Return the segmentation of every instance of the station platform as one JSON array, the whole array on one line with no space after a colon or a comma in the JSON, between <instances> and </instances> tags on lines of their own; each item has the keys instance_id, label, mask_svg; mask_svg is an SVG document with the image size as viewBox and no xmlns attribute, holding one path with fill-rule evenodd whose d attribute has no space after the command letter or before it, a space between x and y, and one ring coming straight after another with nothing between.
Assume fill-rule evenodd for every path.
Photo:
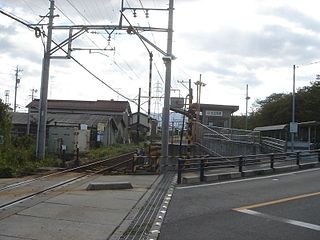
<instances>
[{"instance_id":1,"label":"station platform","mask_svg":"<svg viewBox=\"0 0 320 240\"><path fill-rule=\"evenodd\" d=\"M93 240L120 239L138 212L147 200L153 190L161 180L161 176L155 175L127 175L105 176L101 175L88 182L79 182L74 185L53 192L49 192L41 196L41 202L38 198L22 202L12 209L3 209L0 213L0 240L15 240L19 239L28 240ZM87 190L87 187L90 182L128 182L132 184L133 189L109 190Z\"/></svg>"}]
</instances>

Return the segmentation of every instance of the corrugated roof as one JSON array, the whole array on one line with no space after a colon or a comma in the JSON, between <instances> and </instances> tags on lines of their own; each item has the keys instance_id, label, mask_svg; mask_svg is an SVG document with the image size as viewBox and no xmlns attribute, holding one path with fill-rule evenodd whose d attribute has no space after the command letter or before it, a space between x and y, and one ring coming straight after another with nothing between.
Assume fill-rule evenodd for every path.
<instances>
[{"instance_id":1,"label":"corrugated roof","mask_svg":"<svg viewBox=\"0 0 320 240\"><path fill-rule=\"evenodd\" d=\"M127 108L129 109L129 113L131 113L130 105L128 101L108 101L104 100L90 101L65 100L64 100L48 100L48 109L74 110L83 110L98 111L119 112L124 112ZM39 104L39 99L35 99L25 107L30 108L38 108Z\"/></svg>"},{"instance_id":2,"label":"corrugated roof","mask_svg":"<svg viewBox=\"0 0 320 240\"><path fill-rule=\"evenodd\" d=\"M276 125L268 126L258 127L254 128L254 131L272 131L281 130L285 129L288 125L287 124L283 124L281 125Z\"/></svg>"},{"instance_id":3,"label":"corrugated roof","mask_svg":"<svg viewBox=\"0 0 320 240\"><path fill-rule=\"evenodd\" d=\"M98 123L106 123L110 121L110 120L114 121L112 117L103 115L81 114L50 114L50 112L47 116L47 121L49 126L57 125L61 126L70 125L74 125L85 124L89 126L97 126ZM27 124L28 118L28 113L21 113L15 112L17 113L11 113L12 115L12 123L15 124ZM33 122L37 122L38 120L38 114L30 114L30 121Z\"/></svg>"},{"instance_id":4,"label":"corrugated roof","mask_svg":"<svg viewBox=\"0 0 320 240\"><path fill-rule=\"evenodd\" d=\"M210 104L202 104L201 102L200 107L201 110L206 109L219 110L217 111L229 110L233 113L239 110L239 106L231 105L226 105ZM193 107L196 108L197 104L195 103L193 103Z\"/></svg>"}]
</instances>

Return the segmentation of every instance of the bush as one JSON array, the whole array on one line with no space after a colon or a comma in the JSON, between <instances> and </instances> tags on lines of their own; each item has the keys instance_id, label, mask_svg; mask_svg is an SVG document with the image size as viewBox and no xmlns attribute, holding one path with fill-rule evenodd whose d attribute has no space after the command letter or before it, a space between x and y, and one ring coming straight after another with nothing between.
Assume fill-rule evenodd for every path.
<instances>
[{"instance_id":1,"label":"bush","mask_svg":"<svg viewBox=\"0 0 320 240\"><path fill-rule=\"evenodd\" d=\"M88 154L88 157L92 159L99 159L109 157L111 157L127 153L135 151L138 148L142 146L142 144L115 144L117 145L105 146L95 149L91 150Z\"/></svg>"},{"instance_id":2,"label":"bush","mask_svg":"<svg viewBox=\"0 0 320 240\"><path fill-rule=\"evenodd\" d=\"M0 167L0 178L9 178L13 177L13 174L14 170L12 168L8 167Z\"/></svg>"}]
</instances>

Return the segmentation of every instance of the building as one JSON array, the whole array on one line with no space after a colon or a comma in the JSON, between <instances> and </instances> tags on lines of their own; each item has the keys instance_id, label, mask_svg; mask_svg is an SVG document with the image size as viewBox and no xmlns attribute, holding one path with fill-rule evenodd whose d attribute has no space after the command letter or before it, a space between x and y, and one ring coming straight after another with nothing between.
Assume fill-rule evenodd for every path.
<instances>
[{"instance_id":1,"label":"building","mask_svg":"<svg viewBox=\"0 0 320 240\"><path fill-rule=\"evenodd\" d=\"M60 120L55 119L53 114L59 114L68 116L68 118L72 118L72 114L76 124L80 122L75 120L78 118L90 118L90 125L94 118L96 118L96 121L94 121L96 125L91 127L97 129L98 122L99 116L108 117L109 120L101 123L106 125L110 120L112 118L116 126L118 135L116 138L115 142L124 143L129 142L129 131L128 131L131 113L130 105L128 101L108 101L104 100L90 101L64 100L48 100L47 110L48 114L47 122L61 122L60 125L65 121L56 115ZM37 98L27 105L27 107L31 115L38 113L39 101ZM87 124L82 122L80 123Z\"/></svg>"},{"instance_id":2,"label":"building","mask_svg":"<svg viewBox=\"0 0 320 240\"><path fill-rule=\"evenodd\" d=\"M227 105L205 104L200 104L200 122L205 125L210 126L216 126L220 127L231 128L232 126L232 119L233 113L239 110L239 106ZM193 108L197 113L197 104L193 104Z\"/></svg>"},{"instance_id":3,"label":"building","mask_svg":"<svg viewBox=\"0 0 320 240\"><path fill-rule=\"evenodd\" d=\"M48 100L47 121L47 136L48 152L57 154L62 146L67 146L67 153L74 153L78 147L83 153L92 147L103 145L110 145L118 143L125 143L129 142L129 124L131 112L129 103L125 101L84 101L62 100ZM23 136L27 134L36 136L37 132L38 112L39 100L34 100L27 105L28 113L11 112L12 122L13 128L12 133L17 136ZM72 135L78 135L77 139Z\"/></svg>"},{"instance_id":4,"label":"building","mask_svg":"<svg viewBox=\"0 0 320 240\"><path fill-rule=\"evenodd\" d=\"M136 131L137 131L137 128L139 128L139 131L145 133L149 131L151 135L151 136L155 136L157 132L157 128L158 122L156 119L152 118L150 118L150 122L148 115L140 112L139 115L136 111L136 113L133 113L130 121L130 129ZM138 121L138 116L141 116L139 118L139 124ZM150 130L150 126L151 128L151 132Z\"/></svg>"}]
</instances>

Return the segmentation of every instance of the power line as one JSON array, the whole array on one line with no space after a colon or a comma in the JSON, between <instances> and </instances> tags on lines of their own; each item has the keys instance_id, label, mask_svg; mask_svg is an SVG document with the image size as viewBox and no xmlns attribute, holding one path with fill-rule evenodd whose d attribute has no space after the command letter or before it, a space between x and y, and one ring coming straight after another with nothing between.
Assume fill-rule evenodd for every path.
<instances>
[{"instance_id":1,"label":"power line","mask_svg":"<svg viewBox=\"0 0 320 240\"><path fill-rule=\"evenodd\" d=\"M85 16L84 16L78 8L72 3L68 0L67 1L71 6L74 9L80 14L82 18L88 22L90 24L91 24L90 20ZM124 74L128 75L130 79L132 79L126 71L113 59L112 61ZM135 72L133 69L125 59L123 59L123 61L127 66L132 73L139 79L139 77ZM57 8L66 18L74 24L75 24L62 10L61 8ZM102 50L104 50L98 46L92 39L87 36L88 39L98 48ZM108 40L105 36L101 35L104 39L108 41ZM109 57L108 55L104 54L105 56ZM119 52L118 55L120 56Z\"/></svg>"}]
</instances>

